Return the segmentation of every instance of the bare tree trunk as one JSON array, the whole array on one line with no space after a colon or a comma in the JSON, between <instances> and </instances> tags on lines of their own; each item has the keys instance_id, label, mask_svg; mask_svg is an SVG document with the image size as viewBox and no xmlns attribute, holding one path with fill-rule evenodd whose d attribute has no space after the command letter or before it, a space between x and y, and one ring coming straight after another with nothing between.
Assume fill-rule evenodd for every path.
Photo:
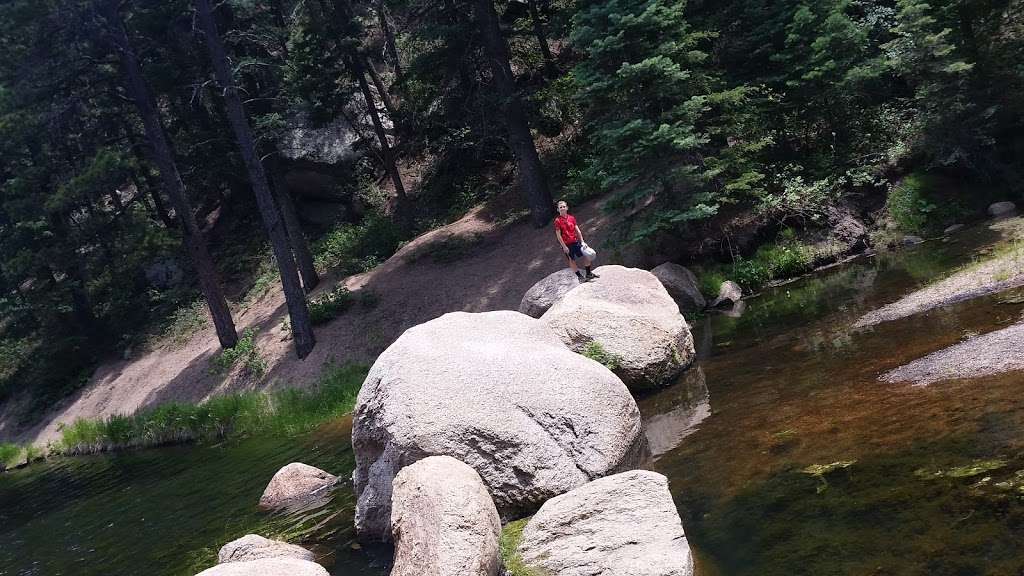
<instances>
[{"instance_id":1,"label":"bare tree trunk","mask_svg":"<svg viewBox=\"0 0 1024 576\"><path fill-rule=\"evenodd\" d=\"M277 209L261 162L257 154L255 145L241 99L234 83L224 47L219 36L209 0L196 0L198 19L205 36L205 41L217 79L223 89L229 120L245 163L257 201L279 269L298 357L305 358L312 350L316 343L306 301L298 276L295 262L289 247L289 240L280 214Z\"/></svg>"},{"instance_id":2,"label":"bare tree trunk","mask_svg":"<svg viewBox=\"0 0 1024 576\"><path fill-rule=\"evenodd\" d=\"M557 68L555 64L554 58L550 50L548 42L539 11L537 5L536 0L527 0L535 35L538 41L545 65L545 69L549 77L554 78L557 74Z\"/></svg>"},{"instance_id":3,"label":"bare tree trunk","mask_svg":"<svg viewBox=\"0 0 1024 576\"><path fill-rule=\"evenodd\" d=\"M553 202L548 185L515 84L510 65L510 59L508 47L500 29L498 16L493 5L493 0L476 0L476 17L484 44L485 57L492 72L509 130L509 143L517 160L519 186L526 196L534 226L541 227L549 223L554 214Z\"/></svg>"},{"instance_id":4,"label":"bare tree trunk","mask_svg":"<svg viewBox=\"0 0 1024 576\"><path fill-rule=\"evenodd\" d=\"M275 198L282 214L287 232L305 293L311 292L319 283L320 279L316 271L313 257L297 216L293 202L283 178L279 160L271 158L269 168L272 175L272 187L275 194Z\"/></svg>"},{"instance_id":5,"label":"bare tree trunk","mask_svg":"<svg viewBox=\"0 0 1024 576\"><path fill-rule=\"evenodd\" d=\"M356 78L366 102L367 107L380 147L385 169L392 181L398 198L398 210L402 218L406 217L407 203L407 195L395 159L393 151L390 145L372 93L369 87L362 61L358 55L352 54L349 58L350 69Z\"/></svg>"},{"instance_id":6,"label":"bare tree trunk","mask_svg":"<svg viewBox=\"0 0 1024 576\"><path fill-rule=\"evenodd\" d=\"M384 82L377 71L375 66L371 60L367 59L366 66L371 79L390 118L394 121L396 114L396 107L388 91L385 87Z\"/></svg>"},{"instance_id":7,"label":"bare tree trunk","mask_svg":"<svg viewBox=\"0 0 1024 576\"><path fill-rule=\"evenodd\" d=\"M152 147L153 159L159 169L167 193L183 226L183 236L198 276L202 292L207 302L220 343L223 348L231 348L237 344L238 338L228 305L220 285L218 275L188 201L184 185L171 152L154 100L145 81L137 58L118 10L117 0L101 0L99 4L100 13L107 22L108 30L119 57L127 82L127 88L143 121L147 137ZM158 203L159 197L154 190L154 201Z\"/></svg>"},{"instance_id":8,"label":"bare tree trunk","mask_svg":"<svg viewBox=\"0 0 1024 576\"><path fill-rule=\"evenodd\" d=\"M394 34L387 17L385 0L378 0L377 5L377 13L380 27L385 39L385 47L392 61L392 65L394 69L396 80L400 80L402 76L402 68Z\"/></svg>"}]
</instances>

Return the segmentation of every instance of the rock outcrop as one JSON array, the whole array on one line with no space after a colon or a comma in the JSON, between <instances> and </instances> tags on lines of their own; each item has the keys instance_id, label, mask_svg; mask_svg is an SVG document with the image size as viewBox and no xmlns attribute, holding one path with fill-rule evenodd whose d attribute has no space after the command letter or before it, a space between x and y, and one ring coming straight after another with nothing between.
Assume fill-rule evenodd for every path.
<instances>
[{"instance_id":1,"label":"rock outcrop","mask_svg":"<svg viewBox=\"0 0 1024 576\"><path fill-rule=\"evenodd\" d=\"M596 346L604 356L614 359L615 371L629 387L639 389L655 387L678 375L691 363L695 355L692 336L678 306L657 278L647 271L619 266L604 266L595 270L600 278L581 285L553 306L542 318L569 347L580 354L594 351Z\"/></svg>"},{"instance_id":2,"label":"rock outcrop","mask_svg":"<svg viewBox=\"0 0 1024 576\"><path fill-rule=\"evenodd\" d=\"M308 561L314 561L315 557L312 552L299 546L280 541L268 539L254 534L250 534L225 544L220 550L218 556L218 563L242 562L272 558L295 558Z\"/></svg>"},{"instance_id":3,"label":"rock outcrop","mask_svg":"<svg viewBox=\"0 0 1024 576\"><path fill-rule=\"evenodd\" d=\"M736 282L726 280L722 283L719 290L718 296L714 299L710 305L712 307L716 307L724 305L729 306L740 301L742 297L742 289Z\"/></svg>"},{"instance_id":4,"label":"rock outcrop","mask_svg":"<svg viewBox=\"0 0 1024 576\"><path fill-rule=\"evenodd\" d=\"M1010 216L1015 214L1017 210L1016 206L1013 202L1007 201L993 203L989 206L987 211L988 215L994 218L1000 218Z\"/></svg>"},{"instance_id":5,"label":"rock outcrop","mask_svg":"<svg viewBox=\"0 0 1024 576\"><path fill-rule=\"evenodd\" d=\"M694 567L689 547L665 477L650 471L632 471L597 480L548 501L527 524L517 551L526 566L540 573L560 576L692 576Z\"/></svg>"},{"instance_id":6,"label":"rock outcrop","mask_svg":"<svg viewBox=\"0 0 1024 576\"><path fill-rule=\"evenodd\" d=\"M391 523L395 552L391 576L495 576L499 569L499 540L501 523L495 506L478 473L462 462L447 456L432 456L403 468L393 480Z\"/></svg>"},{"instance_id":7,"label":"rock outcrop","mask_svg":"<svg viewBox=\"0 0 1024 576\"><path fill-rule=\"evenodd\" d=\"M325 496L330 488L336 484L337 477L315 467L300 463L291 463L280 469L272 478L260 499L259 504L260 509L275 509L295 507L303 505Z\"/></svg>"},{"instance_id":8,"label":"rock outcrop","mask_svg":"<svg viewBox=\"0 0 1024 576\"><path fill-rule=\"evenodd\" d=\"M662 284L681 309L687 311L700 311L706 307L706 301L700 290L696 276L688 269L675 263L665 262L650 271Z\"/></svg>"},{"instance_id":9,"label":"rock outcrop","mask_svg":"<svg viewBox=\"0 0 1024 576\"><path fill-rule=\"evenodd\" d=\"M580 281L571 269L565 268L547 276L532 286L524 295L519 307L519 312L535 318L539 318L569 291L580 285Z\"/></svg>"},{"instance_id":10,"label":"rock outcrop","mask_svg":"<svg viewBox=\"0 0 1024 576\"><path fill-rule=\"evenodd\" d=\"M327 570L318 564L305 560L294 558L268 558L257 560L219 564L201 572L195 576L330 576Z\"/></svg>"},{"instance_id":11,"label":"rock outcrop","mask_svg":"<svg viewBox=\"0 0 1024 576\"><path fill-rule=\"evenodd\" d=\"M378 357L362 386L354 412L352 440L357 462L353 477L357 498L356 529L363 538L389 539L393 477L405 466L432 455L449 455L476 469L490 491L500 513L508 515L533 510L544 501L598 477L634 467L644 455L645 448L638 408L623 383L602 365L569 351L544 322L510 310L475 314L454 312L410 329Z\"/></svg>"}]
</instances>

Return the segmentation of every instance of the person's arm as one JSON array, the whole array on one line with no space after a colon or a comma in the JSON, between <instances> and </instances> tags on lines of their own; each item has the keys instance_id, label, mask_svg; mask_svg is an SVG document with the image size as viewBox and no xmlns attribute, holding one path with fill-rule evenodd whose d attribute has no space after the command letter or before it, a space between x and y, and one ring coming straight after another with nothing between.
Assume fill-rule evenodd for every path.
<instances>
[{"instance_id":1,"label":"person's arm","mask_svg":"<svg viewBox=\"0 0 1024 576\"><path fill-rule=\"evenodd\" d=\"M577 237L580 242L583 243L585 242L584 238L580 229L578 225L575 228Z\"/></svg>"},{"instance_id":2,"label":"person's arm","mask_svg":"<svg viewBox=\"0 0 1024 576\"><path fill-rule=\"evenodd\" d=\"M555 232L556 238L564 253L568 254L568 248L565 244L559 231L556 227Z\"/></svg>"}]
</instances>

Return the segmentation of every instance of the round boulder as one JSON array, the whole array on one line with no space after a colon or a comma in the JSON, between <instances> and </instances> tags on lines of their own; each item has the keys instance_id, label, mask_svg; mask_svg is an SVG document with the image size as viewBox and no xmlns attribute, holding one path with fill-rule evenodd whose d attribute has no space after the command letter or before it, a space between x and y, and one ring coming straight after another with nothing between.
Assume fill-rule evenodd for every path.
<instances>
[{"instance_id":1,"label":"round boulder","mask_svg":"<svg viewBox=\"0 0 1024 576\"><path fill-rule=\"evenodd\" d=\"M679 306L681 310L694 311L704 310L706 301L699 288L696 276L688 269L678 264L667 262L654 268L651 272L662 284Z\"/></svg>"},{"instance_id":2,"label":"round boulder","mask_svg":"<svg viewBox=\"0 0 1024 576\"><path fill-rule=\"evenodd\" d=\"M692 576L694 568L690 551L679 516L668 488L667 478L660 474L648 471L632 471L597 480L546 502L525 527L517 552L526 566L540 573L562 576L607 575L650 576Z\"/></svg>"},{"instance_id":3,"label":"round boulder","mask_svg":"<svg viewBox=\"0 0 1024 576\"><path fill-rule=\"evenodd\" d=\"M712 302L710 306L715 307L722 305L732 305L741 300L742 296L742 289L736 282L726 280L721 284L718 295Z\"/></svg>"},{"instance_id":4,"label":"round boulder","mask_svg":"<svg viewBox=\"0 0 1024 576\"><path fill-rule=\"evenodd\" d=\"M543 322L513 311L478 313L453 312L408 330L378 357L362 386L353 415L352 440L357 464L352 476L357 498L356 529L363 538L389 540L393 479L401 468L432 455L449 455L476 469L490 492L500 513L507 515L531 511L547 499L595 478L634 467L646 453L638 408L623 383L602 365L571 352Z\"/></svg>"},{"instance_id":5,"label":"round boulder","mask_svg":"<svg viewBox=\"0 0 1024 576\"><path fill-rule=\"evenodd\" d=\"M432 456L405 467L396 476L393 483L391 525L395 547L394 566L390 576L419 576L426 574L437 576L496 576L499 568L499 539L501 527L500 519L492 499L477 472L462 462L447 456Z\"/></svg>"},{"instance_id":6,"label":"round boulder","mask_svg":"<svg viewBox=\"0 0 1024 576\"><path fill-rule=\"evenodd\" d=\"M265 559L219 564L201 572L195 576L330 576L327 570L318 564L310 561L294 558L267 558Z\"/></svg>"},{"instance_id":7,"label":"round boulder","mask_svg":"<svg viewBox=\"0 0 1024 576\"><path fill-rule=\"evenodd\" d=\"M1010 216L1016 213L1017 209L1015 203L1008 201L992 203L988 208L988 215L994 218L998 218Z\"/></svg>"},{"instance_id":8,"label":"round boulder","mask_svg":"<svg viewBox=\"0 0 1024 576\"><path fill-rule=\"evenodd\" d=\"M280 541L268 539L254 534L249 534L226 544L220 550L218 556L218 563L243 562L271 558L295 558L314 562L315 557L312 552L299 546Z\"/></svg>"},{"instance_id":9,"label":"round boulder","mask_svg":"<svg viewBox=\"0 0 1024 576\"><path fill-rule=\"evenodd\" d=\"M259 501L259 507L266 510L295 507L310 503L327 494L328 490L337 483L337 477L315 467L300 463L291 463L280 469L272 478Z\"/></svg>"},{"instance_id":10,"label":"round boulder","mask_svg":"<svg viewBox=\"0 0 1024 576\"><path fill-rule=\"evenodd\" d=\"M601 359L631 388L641 389L659 386L680 373L691 363L695 355L692 336L678 306L658 279L651 273L643 270L612 265L595 269L600 278L583 284L553 306L542 318L569 347L578 353Z\"/></svg>"},{"instance_id":11,"label":"round boulder","mask_svg":"<svg viewBox=\"0 0 1024 576\"><path fill-rule=\"evenodd\" d=\"M577 287L580 283L579 277L573 273L571 269L565 268L549 275L532 286L525 294L519 306L519 312L535 318L539 318L569 291Z\"/></svg>"}]
</instances>

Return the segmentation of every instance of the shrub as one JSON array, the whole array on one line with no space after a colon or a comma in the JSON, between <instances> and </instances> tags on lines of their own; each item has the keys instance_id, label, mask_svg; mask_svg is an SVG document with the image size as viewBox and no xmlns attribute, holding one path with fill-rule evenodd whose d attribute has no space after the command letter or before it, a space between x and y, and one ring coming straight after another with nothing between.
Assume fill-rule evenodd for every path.
<instances>
[{"instance_id":1,"label":"shrub","mask_svg":"<svg viewBox=\"0 0 1024 576\"><path fill-rule=\"evenodd\" d=\"M309 303L309 309L311 321L314 325L320 325L325 324L337 317L346 311L352 306L354 299L351 293L348 289L343 286L339 285L332 290L316 298Z\"/></svg>"},{"instance_id":2,"label":"shrub","mask_svg":"<svg viewBox=\"0 0 1024 576\"><path fill-rule=\"evenodd\" d=\"M0 443L0 470L13 467L21 463L23 450L19 445L8 443Z\"/></svg>"},{"instance_id":3,"label":"shrub","mask_svg":"<svg viewBox=\"0 0 1024 576\"><path fill-rule=\"evenodd\" d=\"M223 374L229 372L240 360L244 362L243 366L252 377L259 378L264 375L266 368L266 362L260 355L255 342L256 335L254 329L249 328L242 335L235 347L223 351L211 359L211 371L216 374Z\"/></svg>"},{"instance_id":4,"label":"shrub","mask_svg":"<svg viewBox=\"0 0 1024 576\"><path fill-rule=\"evenodd\" d=\"M899 229L906 232L920 233L924 232L929 220L929 216L937 207L925 198L925 179L918 174L911 174L890 189L887 200L886 207L890 216Z\"/></svg>"}]
</instances>

